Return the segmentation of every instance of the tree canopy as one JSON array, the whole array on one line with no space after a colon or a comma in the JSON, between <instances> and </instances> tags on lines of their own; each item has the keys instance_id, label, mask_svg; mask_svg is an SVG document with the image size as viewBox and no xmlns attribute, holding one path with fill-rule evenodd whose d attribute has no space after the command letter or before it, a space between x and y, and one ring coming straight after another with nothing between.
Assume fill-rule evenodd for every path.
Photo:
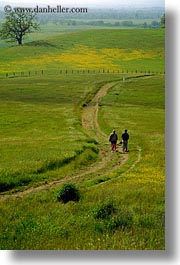
<instances>
[{"instance_id":1,"label":"tree canopy","mask_svg":"<svg viewBox=\"0 0 180 265\"><path fill-rule=\"evenodd\" d=\"M11 11L13 12L8 13L5 18L5 22L2 23L2 28L0 31L0 35L2 39L6 39L10 42L16 42L20 45L22 45L23 40L24 36L39 29L39 25L36 21L36 15L35 13L19 12Z\"/></svg>"}]
</instances>

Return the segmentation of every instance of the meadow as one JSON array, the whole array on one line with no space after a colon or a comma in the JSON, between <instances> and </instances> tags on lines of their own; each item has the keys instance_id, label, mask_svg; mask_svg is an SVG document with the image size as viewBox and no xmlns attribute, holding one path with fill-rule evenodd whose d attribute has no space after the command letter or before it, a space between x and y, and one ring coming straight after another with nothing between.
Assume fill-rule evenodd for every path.
<instances>
[{"instance_id":1,"label":"meadow","mask_svg":"<svg viewBox=\"0 0 180 265\"><path fill-rule=\"evenodd\" d=\"M35 71L46 70L46 71L50 70L55 73L59 70L97 70L101 69L110 70L146 72L144 71L164 72L164 29L138 29L134 30L130 29L126 30L109 30L90 30L65 34L61 34L55 37L51 37L45 40L38 40L26 43L21 47L17 46L0 49L0 55L1 59L0 70L1 76L8 72L26 72L31 70Z\"/></svg>"},{"instance_id":2,"label":"meadow","mask_svg":"<svg viewBox=\"0 0 180 265\"><path fill-rule=\"evenodd\" d=\"M106 76L98 75L90 75L84 81L84 76L76 75L61 75L57 76L40 76L21 78L3 79L0 84L1 98L0 116L1 132L0 183L0 191L6 191L21 186L38 182L45 182L48 178L55 179L79 170L77 158L80 154L84 159L84 165L97 157L98 149L97 144L83 132L81 125L80 110L84 100L97 91L100 84L113 77L110 75ZM59 169L63 166L75 161L77 162L69 170L67 166L61 170ZM51 170L55 171L52 177Z\"/></svg>"},{"instance_id":3,"label":"meadow","mask_svg":"<svg viewBox=\"0 0 180 265\"><path fill-rule=\"evenodd\" d=\"M0 147L1 151L0 156L0 249L22 249L115 250L165 250L165 205L164 116L165 112L164 99L164 74L154 74L164 72L164 32L161 28L157 30L107 30L85 31L60 35L43 40L34 41L20 47L14 46L0 49L1 62L0 69L1 74L0 85ZM88 132L82 125L82 117L85 107L92 103L93 98L105 83L113 84L104 97L100 99L97 119L99 131ZM114 127L119 136L125 128L130 132L129 153L122 155L120 145L117 153L111 153L107 137ZM75 184L81 194L79 202L69 202L64 204L56 200L57 193L62 184L68 182ZM43 75L6 78L4 73L35 70L45 70ZM95 73L83 74L59 74L57 69L95 70ZM98 70L106 67L112 70L118 70L129 69L129 73L123 74L97 73ZM141 71L150 70L151 74L135 74L136 70ZM104 159L108 164L102 166ZM35 189L42 186L42 189Z\"/></svg>"}]
</instances>

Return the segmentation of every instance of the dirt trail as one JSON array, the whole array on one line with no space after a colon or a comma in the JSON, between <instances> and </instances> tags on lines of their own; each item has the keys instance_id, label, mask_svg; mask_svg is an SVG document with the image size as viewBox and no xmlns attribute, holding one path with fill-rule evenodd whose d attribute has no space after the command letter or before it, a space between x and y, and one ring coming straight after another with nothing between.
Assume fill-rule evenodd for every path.
<instances>
[{"instance_id":1,"label":"dirt trail","mask_svg":"<svg viewBox=\"0 0 180 265\"><path fill-rule=\"evenodd\" d=\"M103 86L97 93L86 108L84 108L82 116L82 125L88 134L88 135L93 136L99 143L99 141L102 142L102 138L106 138L106 142L107 140L107 135L101 131L101 130L98 123L98 116L97 118L98 112L98 107L101 100L106 94L108 90L118 83L116 82L112 83L108 83Z\"/></svg>"},{"instance_id":2,"label":"dirt trail","mask_svg":"<svg viewBox=\"0 0 180 265\"><path fill-rule=\"evenodd\" d=\"M97 173L98 177L106 175L111 172L115 171L119 168L126 162L128 158L128 154L123 154L117 153L120 154L110 152L110 146L108 143L108 137L105 133L101 131L98 121L98 110L99 104L101 100L106 94L108 90L118 83L114 82L112 83L108 83L101 87L101 88L94 97L88 105L83 109L82 118L82 125L88 135L93 138L96 139L99 144L100 148L99 160L94 164L90 166L87 170L82 171L78 174L73 176L66 177L60 180L48 182L47 184L44 184L37 187L33 187L26 190L17 192L9 195L8 194L0 195L0 200L5 200L13 198L20 198L26 195L36 193L43 190L48 190L55 186L65 182L70 181L77 179L84 178L90 174ZM126 171L130 171L140 159L140 152L138 153L137 161Z\"/></svg>"}]
</instances>

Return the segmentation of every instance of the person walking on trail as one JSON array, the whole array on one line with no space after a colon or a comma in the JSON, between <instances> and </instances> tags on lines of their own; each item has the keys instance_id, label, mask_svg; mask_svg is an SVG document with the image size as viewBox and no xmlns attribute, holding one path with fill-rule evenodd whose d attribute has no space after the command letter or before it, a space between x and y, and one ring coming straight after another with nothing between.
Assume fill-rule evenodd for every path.
<instances>
[{"instance_id":1,"label":"person walking on trail","mask_svg":"<svg viewBox=\"0 0 180 265\"><path fill-rule=\"evenodd\" d=\"M123 152L128 152L128 147L129 133L128 135L127 131L126 129L122 135L122 146Z\"/></svg>"},{"instance_id":2,"label":"person walking on trail","mask_svg":"<svg viewBox=\"0 0 180 265\"><path fill-rule=\"evenodd\" d=\"M116 151L116 146L118 138L117 134L116 133L114 129L110 135L109 140L111 143L111 149L112 151Z\"/></svg>"}]
</instances>

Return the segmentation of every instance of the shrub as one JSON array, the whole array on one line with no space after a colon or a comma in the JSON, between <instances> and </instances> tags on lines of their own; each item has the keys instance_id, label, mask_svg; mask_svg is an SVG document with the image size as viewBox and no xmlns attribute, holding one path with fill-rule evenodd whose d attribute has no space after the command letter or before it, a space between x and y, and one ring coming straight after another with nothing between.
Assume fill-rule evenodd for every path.
<instances>
[{"instance_id":1,"label":"shrub","mask_svg":"<svg viewBox=\"0 0 180 265\"><path fill-rule=\"evenodd\" d=\"M3 192L11 190L20 186L24 186L29 184L32 180L33 179L29 176L25 175L26 176L21 176L17 173L18 174L12 174L12 176L8 175L5 176L7 176L5 180L1 179L1 176L0 179L0 192Z\"/></svg>"},{"instance_id":2,"label":"shrub","mask_svg":"<svg viewBox=\"0 0 180 265\"><path fill-rule=\"evenodd\" d=\"M80 199L80 193L78 189L76 188L74 184L70 183L65 183L67 184L63 184L59 191L58 191L56 199L58 201L62 201L60 202L66 203L70 201L79 201Z\"/></svg>"},{"instance_id":3,"label":"shrub","mask_svg":"<svg viewBox=\"0 0 180 265\"><path fill-rule=\"evenodd\" d=\"M131 213L130 212L122 211L121 211L118 216L116 216L110 220L107 224L107 228L111 231L115 230L119 228L124 229L127 227L128 227L132 226L133 222L133 217Z\"/></svg>"},{"instance_id":4,"label":"shrub","mask_svg":"<svg viewBox=\"0 0 180 265\"><path fill-rule=\"evenodd\" d=\"M97 219L105 219L112 215L116 210L116 209L113 204L113 202L109 201L111 202L106 202L98 206L93 210L94 218Z\"/></svg>"},{"instance_id":5,"label":"shrub","mask_svg":"<svg viewBox=\"0 0 180 265\"><path fill-rule=\"evenodd\" d=\"M1 182L0 180L0 192L2 192L10 190L16 186L16 184L11 182L7 183L7 182L2 180Z\"/></svg>"}]
</instances>

